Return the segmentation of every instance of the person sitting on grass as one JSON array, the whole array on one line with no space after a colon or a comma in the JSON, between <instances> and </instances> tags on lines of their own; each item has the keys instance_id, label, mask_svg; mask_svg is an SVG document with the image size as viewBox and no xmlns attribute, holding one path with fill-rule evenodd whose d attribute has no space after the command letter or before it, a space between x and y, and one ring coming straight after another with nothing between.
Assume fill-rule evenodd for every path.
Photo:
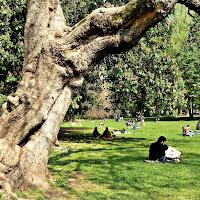
<instances>
[{"instance_id":1,"label":"person sitting on grass","mask_svg":"<svg viewBox=\"0 0 200 200\"><path fill-rule=\"evenodd\" d=\"M125 126L132 126L132 123L134 123L130 120L126 122Z\"/></svg>"},{"instance_id":2,"label":"person sitting on grass","mask_svg":"<svg viewBox=\"0 0 200 200\"><path fill-rule=\"evenodd\" d=\"M100 133L98 131L96 126L93 132L93 137L100 137Z\"/></svg>"},{"instance_id":3,"label":"person sitting on grass","mask_svg":"<svg viewBox=\"0 0 200 200\"><path fill-rule=\"evenodd\" d=\"M133 129L140 129L142 128L138 126L137 123L136 121L133 127Z\"/></svg>"},{"instance_id":4,"label":"person sitting on grass","mask_svg":"<svg viewBox=\"0 0 200 200\"><path fill-rule=\"evenodd\" d=\"M150 160L155 160L153 161L157 160L161 162L166 162L166 159L165 152L168 148L168 146L164 144L166 140L167 139L163 136L160 136L157 141L157 142L151 144L150 147L149 152L149 156Z\"/></svg>"},{"instance_id":5,"label":"person sitting on grass","mask_svg":"<svg viewBox=\"0 0 200 200\"><path fill-rule=\"evenodd\" d=\"M106 127L105 131L103 133L103 138L111 138L111 133L108 129L108 127Z\"/></svg>"}]
</instances>

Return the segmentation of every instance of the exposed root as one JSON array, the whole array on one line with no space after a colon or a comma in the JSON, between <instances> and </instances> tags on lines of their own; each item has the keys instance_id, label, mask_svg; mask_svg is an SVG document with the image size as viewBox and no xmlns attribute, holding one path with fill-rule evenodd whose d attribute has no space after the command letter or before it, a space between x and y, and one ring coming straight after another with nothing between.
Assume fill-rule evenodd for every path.
<instances>
[{"instance_id":1,"label":"exposed root","mask_svg":"<svg viewBox=\"0 0 200 200\"><path fill-rule=\"evenodd\" d=\"M7 199L14 198L12 197L17 198L17 195L13 193L12 192L12 188L8 178L6 177L5 173L0 172L0 191L4 192L3 193L3 198Z\"/></svg>"}]
</instances>

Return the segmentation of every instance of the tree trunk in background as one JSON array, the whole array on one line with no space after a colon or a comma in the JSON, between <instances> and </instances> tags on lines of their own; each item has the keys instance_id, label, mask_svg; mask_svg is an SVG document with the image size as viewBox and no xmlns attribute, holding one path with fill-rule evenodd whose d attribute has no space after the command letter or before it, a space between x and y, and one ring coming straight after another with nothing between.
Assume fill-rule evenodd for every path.
<instances>
[{"instance_id":1,"label":"tree trunk in background","mask_svg":"<svg viewBox=\"0 0 200 200\"><path fill-rule=\"evenodd\" d=\"M163 0L162 1L150 0L132 1L123 7L111 8L101 8L96 10L79 23L72 27L66 27L65 20L60 5L59 0L29 0L27 7L28 8L24 39L25 45L25 53L23 71L23 76L16 92L8 97L8 101L3 106L0 121L0 185L7 193L11 193L11 189L21 190L32 187L37 187L43 190L47 190L50 188L47 181L49 175L47 167L47 163L54 143L55 143L60 126L71 102L74 89L82 84L84 75L90 71L94 65L98 63L106 54L113 53L127 50L133 47L147 30L167 16L177 2L176 0L169 1ZM186 2L189 7L194 8L199 12L199 2L181 1L182 3Z\"/></svg>"},{"instance_id":2,"label":"tree trunk in background","mask_svg":"<svg viewBox=\"0 0 200 200\"><path fill-rule=\"evenodd\" d=\"M193 119L194 117L194 97L192 95L191 102L191 114L190 118Z\"/></svg>"}]
</instances>

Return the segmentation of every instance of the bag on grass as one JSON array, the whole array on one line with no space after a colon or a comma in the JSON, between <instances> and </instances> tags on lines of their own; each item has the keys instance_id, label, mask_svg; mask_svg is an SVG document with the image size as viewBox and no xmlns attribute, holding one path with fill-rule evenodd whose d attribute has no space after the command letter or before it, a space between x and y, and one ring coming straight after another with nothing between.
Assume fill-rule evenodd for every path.
<instances>
[{"instance_id":1,"label":"bag on grass","mask_svg":"<svg viewBox=\"0 0 200 200\"><path fill-rule=\"evenodd\" d=\"M170 146L169 146L167 150L165 152L165 156L170 159L174 159L182 157L181 156L181 152Z\"/></svg>"}]
</instances>

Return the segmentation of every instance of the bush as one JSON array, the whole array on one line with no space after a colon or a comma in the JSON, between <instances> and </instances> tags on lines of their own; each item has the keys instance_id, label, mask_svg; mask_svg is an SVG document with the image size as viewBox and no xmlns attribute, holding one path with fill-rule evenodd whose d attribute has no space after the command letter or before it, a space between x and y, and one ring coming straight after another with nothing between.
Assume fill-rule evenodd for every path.
<instances>
[{"instance_id":1,"label":"bush","mask_svg":"<svg viewBox=\"0 0 200 200\"><path fill-rule=\"evenodd\" d=\"M95 110L89 111L89 110L85 113L84 118L101 119L99 118L108 118L112 115L114 114L110 111L111 112L106 112L106 111L102 109L100 110Z\"/></svg>"}]
</instances>

